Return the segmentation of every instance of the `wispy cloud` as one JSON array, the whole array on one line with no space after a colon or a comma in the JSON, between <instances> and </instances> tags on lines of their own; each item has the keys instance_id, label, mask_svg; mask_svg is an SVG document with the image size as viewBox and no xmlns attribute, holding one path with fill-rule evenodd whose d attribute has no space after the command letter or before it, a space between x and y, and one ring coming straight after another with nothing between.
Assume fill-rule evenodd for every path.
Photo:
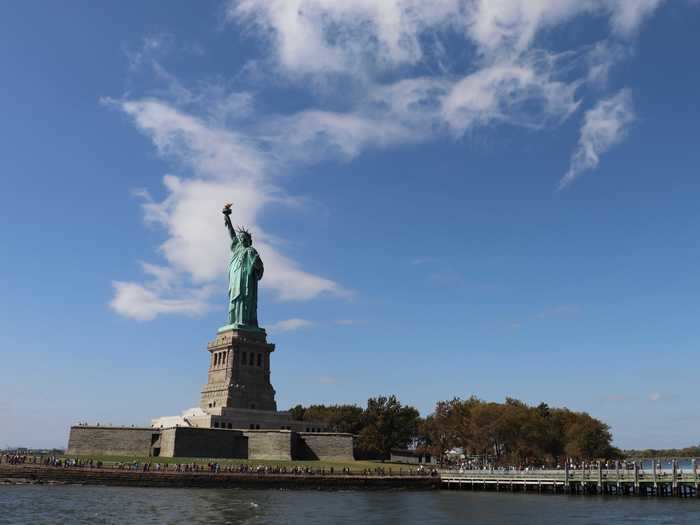
<instances>
[{"instance_id":1,"label":"wispy cloud","mask_svg":"<svg viewBox=\"0 0 700 525\"><path fill-rule=\"evenodd\" d=\"M284 320L273 323L267 327L271 331L294 331L305 328L311 327L314 323L308 320L299 318L293 318Z\"/></svg>"},{"instance_id":2,"label":"wispy cloud","mask_svg":"<svg viewBox=\"0 0 700 525\"><path fill-rule=\"evenodd\" d=\"M125 46L123 50L126 56L131 70L137 70L147 65L151 65L154 61L168 52L174 45L174 38L172 34L162 32L160 33L154 33L146 35L142 38L138 45L134 46Z\"/></svg>"},{"instance_id":3,"label":"wispy cloud","mask_svg":"<svg viewBox=\"0 0 700 525\"><path fill-rule=\"evenodd\" d=\"M611 20L611 24L615 30L623 35L629 36L638 30L642 22L652 14L665 0L618 0L613 8Z\"/></svg>"},{"instance_id":4,"label":"wispy cloud","mask_svg":"<svg viewBox=\"0 0 700 525\"><path fill-rule=\"evenodd\" d=\"M662 399L662 395L658 392L653 392L648 395L648 397L649 401L653 402L657 402L661 400Z\"/></svg>"},{"instance_id":5,"label":"wispy cloud","mask_svg":"<svg viewBox=\"0 0 700 525\"><path fill-rule=\"evenodd\" d=\"M482 0L386 0L379 2L372 0L230 0L228 14L230 20L243 22L257 28L272 44L277 64L291 74L350 74L365 78L375 72L415 65L440 55L440 35L448 35L474 47L484 61L492 63L504 58L509 59L530 49L539 31L567 22L580 15L608 15L611 32L619 38L625 38L637 31L643 21L661 4L662 0L516 0L504 1Z\"/></svg>"},{"instance_id":6,"label":"wispy cloud","mask_svg":"<svg viewBox=\"0 0 700 525\"><path fill-rule=\"evenodd\" d=\"M332 385L337 383L337 379L335 377L329 376L321 376L319 379L319 383L325 385Z\"/></svg>"},{"instance_id":7,"label":"wispy cloud","mask_svg":"<svg viewBox=\"0 0 700 525\"><path fill-rule=\"evenodd\" d=\"M142 191L144 215L147 221L163 227L169 236L159 248L168 264L167 269L183 283L191 281L191 286L181 286L176 292L181 296L165 299L162 295L163 290L146 283L122 282L115 283L115 297L111 305L120 314L140 319L151 319L163 313L187 313L204 311L205 288L222 279L229 244L220 212L223 202L230 200L234 201L234 220L252 228L256 245L266 265L266 274L260 285L272 289L281 300L307 300L323 293L343 295L344 289L332 280L303 271L296 263L281 253L273 244L273 240L258 224L258 216L263 206L272 202L284 203L284 193L271 182L271 175L275 169L256 146L245 136L184 112L163 101L144 99L127 101L107 100L108 104L119 108L132 118L136 126L150 138L160 155L193 174L189 177L167 175L162 179L167 193L162 201L156 202ZM138 309L126 307L139 298L144 301Z\"/></svg>"},{"instance_id":8,"label":"wispy cloud","mask_svg":"<svg viewBox=\"0 0 700 525\"><path fill-rule=\"evenodd\" d=\"M150 321L162 314L182 314L196 316L205 313L208 309L208 299L211 294L211 289L203 288L181 292L175 298L170 298L157 287L149 283L144 284L115 281L113 285L115 294L109 305L117 313L125 317L141 321Z\"/></svg>"},{"instance_id":9,"label":"wispy cloud","mask_svg":"<svg viewBox=\"0 0 700 525\"><path fill-rule=\"evenodd\" d=\"M282 188L281 178L298 164L311 164L328 159L350 160L368 149L423 142L440 137L461 137L487 126L505 124L535 129L558 125L579 109L581 85L603 82L625 43L662 2L658 0L515 0L508 2L473 0L231 0L227 4L228 19L268 42L269 54L255 58L257 75L244 89L234 89L229 81L197 81L191 88L164 67L160 60L178 46L170 34L150 35L127 53L131 72L149 72L159 87L103 102L125 113L178 174L163 176L165 197L158 200L141 191L145 219L165 230L166 238L159 248L174 285L164 290L153 277L134 281L116 280L112 307L121 314L145 320L166 313L192 314L206 310L207 287L221 280L227 255L226 235L218 212L224 201L234 200L235 221L250 226L267 269L261 285L271 289L280 300L309 300L324 294L347 297L348 291L334 279L304 271L260 225L260 217L269 204L285 205L293 199ZM632 117L629 91L624 90L586 112L578 148L560 185L566 186L581 173L598 165L599 155L621 139ZM586 15L608 16L610 31L604 42L581 59L582 50L550 51L536 44L541 31ZM270 75L279 75L309 91L309 104L295 112L279 114L258 110L256 86L267 81ZM143 307L128 306L141 299Z\"/></svg>"},{"instance_id":10,"label":"wispy cloud","mask_svg":"<svg viewBox=\"0 0 700 525\"><path fill-rule=\"evenodd\" d=\"M575 111L579 104L575 97L578 82L564 82L556 79L556 62L551 55L536 54L521 58L515 62L504 62L481 69L477 72L463 78L453 85L442 106L442 115L451 129L459 135L471 128L498 122L536 128L541 127L552 121L561 121Z\"/></svg>"},{"instance_id":11,"label":"wispy cloud","mask_svg":"<svg viewBox=\"0 0 700 525\"><path fill-rule=\"evenodd\" d=\"M624 138L630 123L634 120L635 116L632 104L632 96L629 89L623 89L613 96L598 102L593 109L586 112L580 134L578 146L572 156L570 167L560 182L560 189L564 188L569 185L585 171L594 169L599 165L600 156Z\"/></svg>"},{"instance_id":12,"label":"wispy cloud","mask_svg":"<svg viewBox=\"0 0 700 525\"><path fill-rule=\"evenodd\" d=\"M610 67L627 55L628 39L637 33L643 22L663 4L663 0L560 0L492 2L483 0L388 0L384 2L332 0L229 0L228 16L231 21L255 27L273 45L275 66L289 77L340 78L363 83L367 97L349 114L342 115L329 112L306 112L285 121L297 131L286 135L293 138L295 147L324 142L325 150L351 156L367 146L427 140L446 130L458 137L478 127L501 123L536 128L557 124L575 112L581 103L576 94L584 83L605 86ZM567 186L584 171L596 168L601 154L622 139L633 115L629 90L623 90L613 97L600 101L584 117L579 145L559 188ZM537 33L582 16L608 16L610 32L608 38L593 44L585 54L585 71L572 77L581 49L554 53L535 45ZM445 67L442 60L454 43L459 41L474 53L467 75L455 64ZM410 76L415 66L439 63L438 73L427 76ZM376 79L388 71L410 72L398 81L383 84Z\"/></svg>"}]
</instances>

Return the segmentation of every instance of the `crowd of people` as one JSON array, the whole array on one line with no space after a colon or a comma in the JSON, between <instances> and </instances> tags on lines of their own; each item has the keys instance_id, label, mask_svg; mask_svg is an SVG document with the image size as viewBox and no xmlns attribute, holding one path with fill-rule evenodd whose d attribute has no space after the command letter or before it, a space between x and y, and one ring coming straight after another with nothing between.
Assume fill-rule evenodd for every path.
<instances>
[{"instance_id":1,"label":"crowd of people","mask_svg":"<svg viewBox=\"0 0 700 525\"><path fill-rule=\"evenodd\" d=\"M56 467L73 467L96 468L102 468L103 462L91 459L69 458L64 458L53 455L42 456L23 454L2 454L0 457L0 464L21 465L38 465Z\"/></svg>"},{"instance_id":2,"label":"crowd of people","mask_svg":"<svg viewBox=\"0 0 700 525\"><path fill-rule=\"evenodd\" d=\"M566 469L566 463L546 464L535 462L529 462L512 465L497 463L489 459L478 458L474 459L462 459L442 462L440 465L441 469L456 470L461 472L472 471L486 471L502 473L505 472L531 472L549 470L562 470ZM604 470L634 470L634 461L604 461L599 463ZM567 462L569 471L588 470L598 470L599 462L589 462L581 461L577 462L571 459Z\"/></svg>"},{"instance_id":3,"label":"crowd of people","mask_svg":"<svg viewBox=\"0 0 700 525\"><path fill-rule=\"evenodd\" d=\"M581 471L586 472L594 472L600 468L604 473L614 471L632 474L635 470L641 478L654 472L659 477L670 475L673 470L673 462L669 461L662 463L657 460L612 460L590 461L577 461L570 459L566 462L546 465L541 463L524 463L516 465L501 464L485 458L447 460L439 464L439 468L445 470L451 470L463 473L473 471L479 471L493 473L533 473L539 471L563 470L567 469L571 472ZM679 474L683 474L683 468L677 464L675 469Z\"/></svg>"},{"instance_id":4,"label":"crowd of people","mask_svg":"<svg viewBox=\"0 0 700 525\"><path fill-rule=\"evenodd\" d=\"M38 455L5 453L0 455L0 464L19 465L35 465L66 468L104 468L122 470L150 472L257 474L322 475L403 476L424 476L437 475L438 469L458 471L462 473L470 471L487 471L493 473L515 472L524 473L548 470L563 470L567 467L562 463L547 465L540 463L530 463L514 465L497 464L490 459L482 458L444 461L437 465L378 466L353 470L348 466L337 468L330 466L257 464L245 463L240 464L212 462L204 463L134 462L108 462L87 458L69 458L53 455ZM657 460L642 461L620 460L608 460L600 462L600 467L606 471L621 471L632 472L636 469L641 477L654 470L657 476L664 476L666 471L673 470ZM599 462L589 462L568 460L568 471L596 471L599 467ZM683 469L678 465L678 472L682 473ZM649 466L649 461L656 463Z\"/></svg>"},{"instance_id":5,"label":"crowd of people","mask_svg":"<svg viewBox=\"0 0 700 525\"><path fill-rule=\"evenodd\" d=\"M237 464L212 462L202 463L130 462L121 462L105 463L101 461L87 458L64 458L56 456L43 456L2 454L0 458L0 464L21 465L35 465L66 468L107 469L147 472L182 473L241 474L254 474L263 475L268 474L308 476L344 475L381 476L422 476L437 475L437 470L433 468L417 467L390 467L380 466L358 470L353 470L348 466L337 468L333 466L289 465L254 464L246 463Z\"/></svg>"}]
</instances>

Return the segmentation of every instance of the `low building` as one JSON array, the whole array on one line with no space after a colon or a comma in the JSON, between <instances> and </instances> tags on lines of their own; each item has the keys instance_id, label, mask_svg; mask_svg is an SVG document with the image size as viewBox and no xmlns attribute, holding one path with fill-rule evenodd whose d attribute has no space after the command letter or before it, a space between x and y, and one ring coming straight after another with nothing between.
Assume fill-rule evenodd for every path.
<instances>
[{"instance_id":1,"label":"low building","mask_svg":"<svg viewBox=\"0 0 700 525\"><path fill-rule=\"evenodd\" d=\"M425 452L420 452L414 449L392 449L390 455L390 461L396 463L402 463L420 465L435 465L437 462L434 456Z\"/></svg>"}]
</instances>

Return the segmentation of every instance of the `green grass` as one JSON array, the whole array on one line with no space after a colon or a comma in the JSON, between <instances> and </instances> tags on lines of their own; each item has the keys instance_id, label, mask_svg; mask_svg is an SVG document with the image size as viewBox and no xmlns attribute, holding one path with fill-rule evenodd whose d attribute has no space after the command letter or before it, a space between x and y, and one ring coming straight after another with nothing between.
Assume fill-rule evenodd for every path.
<instances>
[{"instance_id":1,"label":"green grass","mask_svg":"<svg viewBox=\"0 0 700 525\"><path fill-rule=\"evenodd\" d=\"M340 472L344 468L348 468L354 473L359 473L366 469L371 470L382 467L388 475L390 468L392 473L398 474L400 470L405 473L410 469L416 470L417 466L377 461L365 461L361 460L355 461L339 462L312 460L305 461L262 460L208 458L190 458L178 457L174 458L162 457L122 456L105 456L101 455L81 456L66 455L61 458L100 461L107 467L119 463L131 463L190 464L194 463L205 466L209 463L217 463L223 466L228 465L277 466L291 468L297 466L307 466L317 470L323 468L328 470L332 467L335 472Z\"/></svg>"}]
</instances>

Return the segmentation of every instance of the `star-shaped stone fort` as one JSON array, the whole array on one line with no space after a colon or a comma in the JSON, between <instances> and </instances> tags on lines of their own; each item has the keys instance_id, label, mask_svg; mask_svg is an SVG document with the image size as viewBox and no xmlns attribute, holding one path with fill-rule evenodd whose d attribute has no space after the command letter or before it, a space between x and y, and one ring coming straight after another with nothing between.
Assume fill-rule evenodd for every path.
<instances>
[{"instance_id":1,"label":"star-shaped stone fort","mask_svg":"<svg viewBox=\"0 0 700 525\"><path fill-rule=\"evenodd\" d=\"M271 460L312 459L345 461L353 459L353 435L330 431L320 422L294 420L289 412L276 410L275 391L271 383L271 357L276 345L267 342L266 330L258 326L257 315L258 282L264 273L262 260L252 245L252 236L247 230L234 230L230 220L231 206L226 204L223 211L227 230L231 239L231 257L229 263L229 323L219 329L215 339L208 344L209 363L207 381L202 390L199 407L183 411L181 415L160 417L153 420L150 427L121 427L80 425L71 427L67 454L74 455L231 458Z\"/></svg>"}]
</instances>

